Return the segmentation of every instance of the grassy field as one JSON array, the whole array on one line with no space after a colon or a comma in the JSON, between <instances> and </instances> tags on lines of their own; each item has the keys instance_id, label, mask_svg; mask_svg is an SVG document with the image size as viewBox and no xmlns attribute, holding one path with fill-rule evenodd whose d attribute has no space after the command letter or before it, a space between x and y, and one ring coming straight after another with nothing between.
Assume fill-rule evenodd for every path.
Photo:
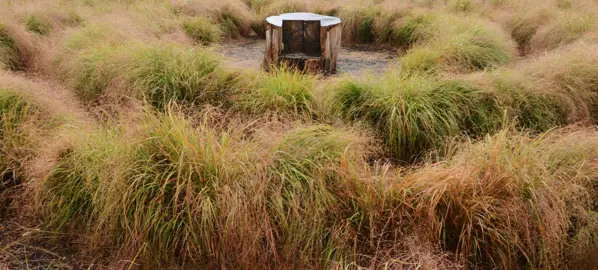
<instances>
[{"instance_id":1,"label":"grassy field","mask_svg":"<svg viewBox=\"0 0 598 270\"><path fill-rule=\"evenodd\" d=\"M0 269L570 269L594 269L598 263L598 30L598 1L590 0L43 0L0 0ZM266 16L301 11L338 16L342 21L343 47L385 48L397 56L382 74L320 76L282 67L268 72L236 66L222 52L229 41L263 38Z\"/></svg>"}]
</instances>

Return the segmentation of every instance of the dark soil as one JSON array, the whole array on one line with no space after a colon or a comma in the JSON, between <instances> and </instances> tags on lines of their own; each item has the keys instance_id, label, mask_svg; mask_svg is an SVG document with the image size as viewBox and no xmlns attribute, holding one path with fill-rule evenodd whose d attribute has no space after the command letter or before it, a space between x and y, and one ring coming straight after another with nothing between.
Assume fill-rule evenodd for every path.
<instances>
[{"instance_id":1,"label":"dark soil","mask_svg":"<svg viewBox=\"0 0 598 270\"><path fill-rule=\"evenodd\" d=\"M391 62L398 58L398 54L391 50L383 48L364 46L358 47L342 47L338 59L338 66L337 75L347 74L353 76L358 76L365 72L375 73L379 74L383 73ZM259 69L263 61L263 57L265 52L265 41L262 39L252 39L230 40L223 43L221 49L225 56L228 63L237 67L244 68Z\"/></svg>"}]
</instances>

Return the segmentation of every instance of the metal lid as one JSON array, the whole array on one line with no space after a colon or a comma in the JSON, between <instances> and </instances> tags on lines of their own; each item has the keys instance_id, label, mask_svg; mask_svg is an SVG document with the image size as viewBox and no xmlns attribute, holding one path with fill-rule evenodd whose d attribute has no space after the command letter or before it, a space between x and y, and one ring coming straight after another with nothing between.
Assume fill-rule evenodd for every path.
<instances>
[{"instance_id":1,"label":"metal lid","mask_svg":"<svg viewBox=\"0 0 598 270\"><path fill-rule=\"evenodd\" d=\"M268 23L282 28L282 20L295 20L316 21L320 21L322 26L324 27L339 24L341 21L338 17L327 16L311 13L298 12L300 13L289 13L283 14L276 16L271 16L266 19Z\"/></svg>"}]
</instances>

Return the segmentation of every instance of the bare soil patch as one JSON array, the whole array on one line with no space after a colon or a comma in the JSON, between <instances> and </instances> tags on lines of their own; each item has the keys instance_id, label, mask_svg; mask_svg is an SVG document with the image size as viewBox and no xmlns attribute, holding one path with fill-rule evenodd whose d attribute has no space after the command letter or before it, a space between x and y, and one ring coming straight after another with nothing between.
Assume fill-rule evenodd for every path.
<instances>
[{"instance_id":1,"label":"bare soil patch","mask_svg":"<svg viewBox=\"0 0 598 270\"><path fill-rule=\"evenodd\" d=\"M397 52L384 48L365 46L357 47L343 47L338 58L338 67L337 74L348 74L352 76L358 76L365 72L382 73L387 69L389 63L394 62L398 56ZM226 62L230 65L239 68L259 69L263 61L263 57L265 52L265 41L256 37L255 39L250 39L230 40L223 43L220 49L226 57Z\"/></svg>"}]
</instances>

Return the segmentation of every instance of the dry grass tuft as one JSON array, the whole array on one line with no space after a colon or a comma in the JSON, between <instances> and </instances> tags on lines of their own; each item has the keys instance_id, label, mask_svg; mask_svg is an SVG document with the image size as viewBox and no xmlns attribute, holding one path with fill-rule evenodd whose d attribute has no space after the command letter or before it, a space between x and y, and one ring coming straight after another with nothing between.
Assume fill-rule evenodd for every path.
<instances>
[{"instance_id":1,"label":"dry grass tuft","mask_svg":"<svg viewBox=\"0 0 598 270\"><path fill-rule=\"evenodd\" d=\"M0 21L0 68L8 70L23 70L26 68L31 66L33 61L33 55L34 51L33 42L31 38L24 30L13 24L3 24Z\"/></svg>"},{"instance_id":2,"label":"dry grass tuft","mask_svg":"<svg viewBox=\"0 0 598 270\"><path fill-rule=\"evenodd\" d=\"M578 244L577 237L583 237L586 244L591 243L596 236L586 234L585 229L595 225L591 195L596 193L594 180L596 176L595 155L598 143L595 139L596 130L557 130L534 139L519 135L512 136L502 132L479 143L467 147L447 162L429 166L407 177L401 184L407 191L414 195L410 200L425 226L431 230L428 235L442 242L444 248L483 264L509 268L517 265L538 268L564 267L564 258L579 253L570 247ZM580 165L571 167L572 163Z\"/></svg>"}]
</instances>

